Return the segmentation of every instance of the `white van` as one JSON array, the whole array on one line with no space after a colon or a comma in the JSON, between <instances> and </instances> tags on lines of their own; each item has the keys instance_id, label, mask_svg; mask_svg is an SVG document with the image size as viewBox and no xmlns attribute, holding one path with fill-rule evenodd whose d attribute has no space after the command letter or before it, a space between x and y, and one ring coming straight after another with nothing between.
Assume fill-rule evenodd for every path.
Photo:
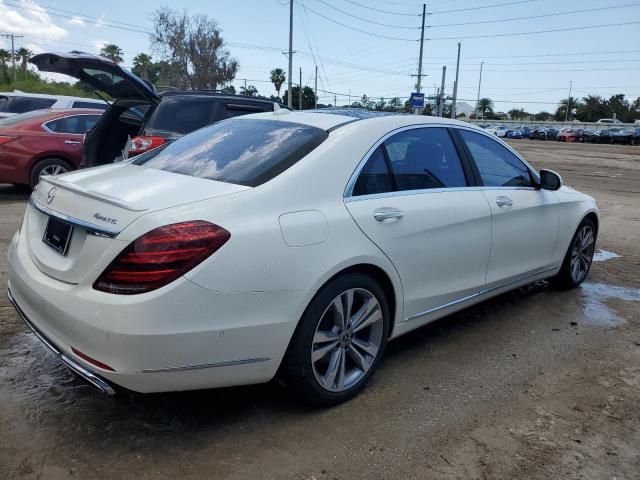
<instances>
[{"instance_id":1,"label":"white van","mask_svg":"<svg viewBox=\"0 0 640 480\"><path fill-rule=\"evenodd\" d=\"M0 92L0 118L5 118L35 110L53 108L82 108L101 109L105 110L109 106L105 101L97 99L78 97L57 95L26 93L16 90L12 92Z\"/></svg>"}]
</instances>

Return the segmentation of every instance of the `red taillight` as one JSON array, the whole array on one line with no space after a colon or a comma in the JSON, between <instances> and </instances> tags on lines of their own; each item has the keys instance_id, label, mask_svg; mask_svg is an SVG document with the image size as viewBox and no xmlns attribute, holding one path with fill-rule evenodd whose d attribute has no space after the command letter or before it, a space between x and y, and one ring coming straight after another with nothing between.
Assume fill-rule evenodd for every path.
<instances>
[{"instance_id":1,"label":"red taillight","mask_svg":"<svg viewBox=\"0 0 640 480\"><path fill-rule=\"evenodd\" d=\"M155 148L165 143L165 138L158 136L135 136L131 141L131 145L129 151L129 155L134 156L145 152Z\"/></svg>"},{"instance_id":2,"label":"red taillight","mask_svg":"<svg viewBox=\"0 0 640 480\"><path fill-rule=\"evenodd\" d=\"M223 228L205 221L192 221L160 227L147 233L136 240L120 253L94 283L93 288L100 291L117 294L139 294L157 289L177 279L200 263L224 245L230 237L230 233Z\"/></svg>"},{"instance_id":3,"label":"red taillight","mask_svg":"<svg viewBox=\"0 0 640 480\"><path fill-rule=\"evenodd\" d=\"M0 145L1 145L10 141L14 139L16 137L6 136L0 136Z\"/></svg>"}]
</instances>

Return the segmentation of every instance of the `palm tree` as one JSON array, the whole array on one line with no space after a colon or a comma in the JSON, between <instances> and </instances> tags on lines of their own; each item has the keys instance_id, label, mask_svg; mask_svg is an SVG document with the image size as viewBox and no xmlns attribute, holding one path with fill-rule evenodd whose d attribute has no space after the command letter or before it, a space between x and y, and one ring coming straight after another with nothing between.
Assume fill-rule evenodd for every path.
<instances>
[{"instance_id":1,"label":"palm tree","mask_svg":"<svg viewBox=\"0 0 640 480\"><path fill-rule=\"evenodd\" d=\"M124 52L120 47L114 44L105 44L100 51L100 55L110 59L117 64L122 62L123 60L122 56Z\"/></svg>"},{"instance_id":2,"label":"palm tree","mask_svg":"<svg viewBox=\"0 0 640 480\"><path fill-rule=\"evenodd\" d=\"M29 49L25 47L20 47L15 53L16 60L17 60L21 62L21 66L20 67L22 71L26 71L28 66L28 61L31 56L32 56L33 52L29 50Z\"/></svg>"},{"instance_id":3,"label":"palm tree","mask_svg":"<svg viewBox=\"0 0 640 480\"><path fill-rule=\"evenodd\" d=\"M489 98L481 98L478 103L476 107L476 108L480 113L483 119L487 113L493 113L494 102Z\"/></svg>"},{"instance_id":4,"label":"palm tree","mask_svg":"<svg viewBox=\"0 0 640 480\"><path fill-rule=\"evenodd\" d=\"M277 96L280 97L280 91L282 86L285 81L286 77L285 76L285 72L280 68L275 68L270 73L270 80L274 85L277 92Z\"/></svg>"},{"instance_id":5,"label":"palm tree","mask_svg":"<svg viewBox=\"0 0 640 480\"><path fill-rule=\"evenodd\" d=\"M256 87L252 85L250 85L246 87L242 86L240 88L240 93L241 95L250 96L256 96L258 95L258 91Z\"/></svg>"},{"instance_id":6,"label":"palm tree","mask_svg":"<svg viewBox=\"0 0 640 480\"><path fill-rule=\"evenodd\" d=\"M141 78L145 80L149 80L149 73L152 66L153 65L152 58L150 55L144 53L140 53L134 57L133 62L133 72Z\"/></svg>"}]
</instances>

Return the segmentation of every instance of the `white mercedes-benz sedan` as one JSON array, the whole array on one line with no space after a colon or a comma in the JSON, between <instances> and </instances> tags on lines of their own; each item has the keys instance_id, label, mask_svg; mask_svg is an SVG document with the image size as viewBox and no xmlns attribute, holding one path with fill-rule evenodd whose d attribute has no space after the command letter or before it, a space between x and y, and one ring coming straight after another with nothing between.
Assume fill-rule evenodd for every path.
<instances>
[{"instance_id":1,"label":"white mercedes-benz sedan","mask_svg":"<svg viewBox=\"0 0 640 480\"><path fill-rule=\"evenodd\" d=\"M356 110L278 111L224 120L128 161L41 179L29 202L21 228L11 242L9 254L9 297L32 330L67 366L107 394L119 386L139 392L174 391L266 382L278 375L313 402L326 405L342 402L361 391L381 360L388 341L453 312L536 280L549 279L565 289L581 284L590 269L600 217L594 199L565 186L556 172L534 169L503 141L468 123L415 115L376 115Z\"/></svg>"}]
</instances>

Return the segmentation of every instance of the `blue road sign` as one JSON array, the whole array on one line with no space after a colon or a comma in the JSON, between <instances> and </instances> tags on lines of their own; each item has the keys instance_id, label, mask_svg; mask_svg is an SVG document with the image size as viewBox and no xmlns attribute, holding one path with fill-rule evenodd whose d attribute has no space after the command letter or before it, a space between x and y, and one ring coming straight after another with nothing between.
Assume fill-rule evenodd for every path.
<instances>
[{"instance_id":1,"label":"blue road sign","mask_svg":"<svg viewBox=\"0 0 640 480\"><path fill-rule=\"evenodd\" d=\"M425 97L424 93L412 92L410 97L410 101L412 108L424 108L425 98Z\"/></svg>"}]
</instances>

